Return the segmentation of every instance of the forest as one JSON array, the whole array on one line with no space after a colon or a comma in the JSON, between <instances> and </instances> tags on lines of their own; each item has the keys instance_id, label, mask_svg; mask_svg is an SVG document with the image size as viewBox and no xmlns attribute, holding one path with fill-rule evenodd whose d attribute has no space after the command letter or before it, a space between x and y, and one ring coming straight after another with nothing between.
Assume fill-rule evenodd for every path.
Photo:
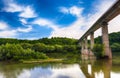
<instances>
[{"instance_id":1,"label":"forest","mask_svg":"<svg viewBox=\"0 0 120 78\"><path fill-rule=\"evenodd\" d=\"M54 57L56 56L57 57L60 56L59 53L61 53L61 55L73 54L80 54L80 50L81 48L79 44L78 45L78 41L77 39L63 38L57 37L53 37L55 38L44 38L36 40L24 40L8 38L0 38L0 59L1 61L5 61L9 60L16 61L32 59L46 59L50 57L51 53L56 53L57 55L57 56L55 54ZM115 32L117 33L113 33L109 34L110 45L113 52L120 52L120 32ZM102 39L100 35L99 37L95 38L95 44L102 44Z\"/></svg>"}]
</instances>

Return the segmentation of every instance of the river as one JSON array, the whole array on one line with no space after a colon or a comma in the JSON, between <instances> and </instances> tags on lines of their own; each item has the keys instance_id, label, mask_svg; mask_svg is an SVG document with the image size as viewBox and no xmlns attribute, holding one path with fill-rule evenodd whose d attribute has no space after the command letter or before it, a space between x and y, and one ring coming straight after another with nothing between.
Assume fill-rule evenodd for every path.
<instances>
[{"instance_id":1,"label":"river","mask_svg":"<svg viewBox=\"0 0 120 78\"><path fill-rule=\"evenodd\" d=\"M14 64L4 63L0 63L0 78L120 78L120 64L115 63L111 61L100 61L88 60L90 61L83 60L85 61L80 61L80 63L65 64L61 63L51 63L35 64Z\"/></svg>"}]
</instances>

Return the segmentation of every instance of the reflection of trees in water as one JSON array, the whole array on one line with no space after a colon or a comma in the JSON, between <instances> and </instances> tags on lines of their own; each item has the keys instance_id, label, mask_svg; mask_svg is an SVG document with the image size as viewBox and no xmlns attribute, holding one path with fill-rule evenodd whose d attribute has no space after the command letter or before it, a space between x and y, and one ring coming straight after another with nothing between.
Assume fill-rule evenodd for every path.
<instances>
[{"instance_id":1,"label":"reflection of trees in water","mask_svg":"<svg viewBox=\"0 0 120 78\"><path fill-rule=\"evenodd\" d=\"M7 64L3 63L5 64L0 64L0 72L3 73L3 76L4 74L5 78L17 78L17 74L18 76L23 70L24 69L30 69L34 68L34 65L29 65L25 64L27 65L17 64Z\"/></svg>"},{"instance_id":2,"label":"reflection of trees in water","mask_svg":"<svg viewBox=\"0 0 120 78\"><path fill-rule=\"evenodd\" d=\"M112 69L113 72L120 73L120 64L113 64Z\"/></svg>"},{"instance_id":3,"label":"reflection of trees in water","mask_svg":"<svg viewBox=\"0 0 120 78\"><path fill-rule=\"evenodd\" d=\"M5 77L6 78L17 78L18 75L22 72L24 71L22 70L30 70L36 68L34 67L38 67L41 65L37 64L8 64L2 63L4 64L0 64L0 71ZM46 68L47 66L48 65L44 65L44 64L40 67Z\"/></svg>"},{"instance_id":4,"label":"reflection of trees in water","mask_svg":"<svg viewBox=\"0 0 120 78\"><path fill-rule=\"evenodd\" d=\"M32 70L36 68L39 68L39 72L42 71L41 73L41 75L43 71L45 75L45 71L47 75L48 72L48 74L53 72L50 71L50 69L55 69L68 68L74 66L71 64L72 65L67 64L63 64L59 63L60 64L56 63L57 64L53 63L49 64L48 63L40 64L12 64L0 63L0 73L2 73L5 78L17 78L19 74L20 76L21 72L22 74L24 70L29 70L27 71Z\"/></svg>"}]
</instances>

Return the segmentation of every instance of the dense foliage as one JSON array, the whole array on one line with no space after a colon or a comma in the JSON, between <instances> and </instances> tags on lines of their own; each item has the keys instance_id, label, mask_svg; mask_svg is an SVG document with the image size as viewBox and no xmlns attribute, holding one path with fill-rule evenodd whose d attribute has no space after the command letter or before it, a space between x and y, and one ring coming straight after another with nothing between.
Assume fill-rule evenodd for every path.
<instances>
[{"instance_id":1,"label":"dense foliage","mask_svg":"<svg viewBox=\"0 0 120 78\"><path fill-rule=\"evenodd\" d=\"M6 45L1 45L0 48L0 60L11 60L18 61L22 59L24 60L25 59L45 59L48 57L46 55L42 53L36 52L28 48L26 49L24 49L20 46L22 45L16 44L4 44Z\"/></svg>"},{"instance_id":2,"label":"dense foliage","mask_svg":"<svg viewBox=\"0 0 120 78\"><path fill-rule=\"evenodd\" d=\"M104 57L104 52L105 54L104 49L103 47L105 46L101 44L95 44L93 48L93 51L96 57L99 58Z\"/></svg>"},{"instance_id":3,"label":"dense foliage","mask_svg":"<svg viewBox=\"0 0 120 78\"><path fill-rule=\"evenodd\" d=\"M48 39L50 38L44 38L37 40L22 40L7 38L0 38L0 60L17 60L15 61L19 60L24 59L22 60L31 59L42 59L49 58L45 55L51 53L60 53L64 54L69 53L79 53L80 49L81 48L77 45L77 41L76 39L64 38L54 38Z\"/></svg>"}]
</instances>

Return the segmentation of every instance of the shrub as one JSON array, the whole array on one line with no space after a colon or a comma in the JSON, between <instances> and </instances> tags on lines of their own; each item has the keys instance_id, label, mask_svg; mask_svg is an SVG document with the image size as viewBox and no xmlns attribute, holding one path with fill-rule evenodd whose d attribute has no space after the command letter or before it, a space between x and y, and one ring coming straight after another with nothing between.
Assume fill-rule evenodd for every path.
<instances>
[{"instance_id":1,"label":"shrub","mask_svg":"<svg viewBox=\"0 0 120 78\"><path fill-rule=\"evenodd\" d=\"M38 52L36 52L28 48L29 49L24 49L20 46L22 45L16 44L8 44L0 46L0 60L13 60L18 61L22 59L44 59L48 58L45 54Z\"/></svg>"},{"instance_id":2,"label":"shrub","mask_svg":"<svg viewBox=\"0 0 120 78\"><path fill-rule=\"evenodd\" d=\"M100 44L95 44L92 51L93 51L96 57L99 58L103 57L104 55L104 45Z\"/></svg>"}]
</instances>

